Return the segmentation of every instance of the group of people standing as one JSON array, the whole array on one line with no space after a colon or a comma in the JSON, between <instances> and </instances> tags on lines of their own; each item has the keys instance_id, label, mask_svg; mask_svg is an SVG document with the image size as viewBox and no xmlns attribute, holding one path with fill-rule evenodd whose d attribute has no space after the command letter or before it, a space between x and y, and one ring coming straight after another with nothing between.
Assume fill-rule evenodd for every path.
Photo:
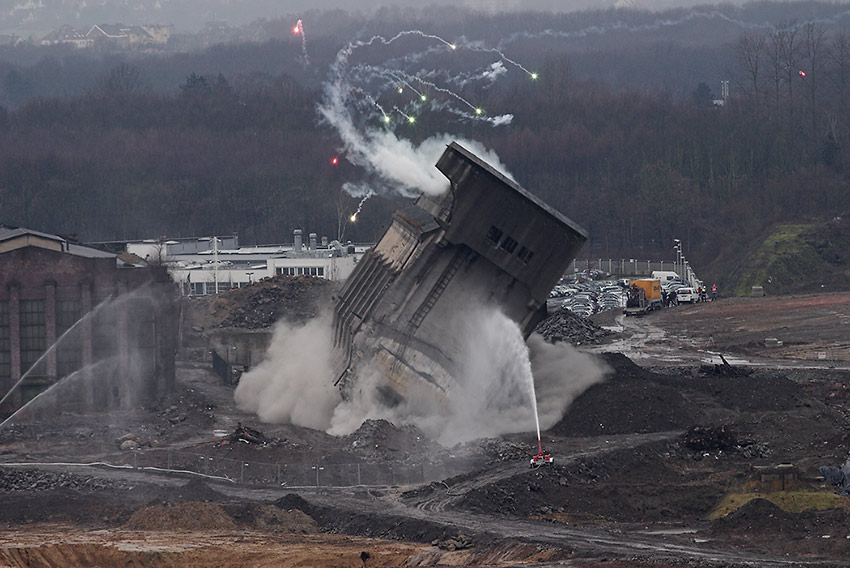
<instances>
[{"instance_id":1,"label":"group of people standing","mask_svg":"<svg viewBox=\"0 0 850 568\"><path fill-rule=\"evenodd\" d=\"M675 289L668 290L662 290L662 302L664 307L668 307L678 305L678 300L677 293ZM706 286L702 285L694 289L698 292L700 302L704 302L708 301L707 291ZM715 282L711 288L711 301L715 301L717 298L717 286Z\"/></svg>"}]
</instances>

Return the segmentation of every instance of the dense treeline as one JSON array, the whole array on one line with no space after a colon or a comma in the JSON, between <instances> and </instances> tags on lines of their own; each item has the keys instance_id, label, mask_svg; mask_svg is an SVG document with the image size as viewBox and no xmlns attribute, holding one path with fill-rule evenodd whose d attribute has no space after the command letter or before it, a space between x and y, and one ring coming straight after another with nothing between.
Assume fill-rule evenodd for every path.
<instances>
[{"instance_id":1,"label":"dense treeline","mask_svg":"<svg viewBox=\"0 0 850 568\"><path fill-rule=\"evenodd\" d=\"M720 95L697 80L684 97L681 88L614 88L613 83L583 76L575 63L591 56L552 50L539 58L540 82L506 80L472 93L490 113L513 113L512 124L496 128L476 122L455 123L450 131L482 142L495 150L520 183L590 231L591 239L583 257L668 255L673 237L685 240L690 259L709 259L781 221L833 217L850 211L847 177L850 118L850 35L841 28L789 22L740 32L726 48L731 97L719 108L711 102ZM339 145L335 132L320 122L315 108L322 95L314 68L307 79L290 72L186 73L173 91L153 87L149 62L113 61L113 66L93 79L84 95L31 98L0 112L0 222L99 240L238 232L243 243L287 242L296 226L332 238L371 240L379 236L398 200L376 197L368 201L357 224L345 222L359 202L339 188L360 173L345 162L329 164ZM427 117L403 136L420 140L447 129L445 123ZM215 48L232 56L282 49L276 40L250 47Z\"/></svg>"}]
</instances>

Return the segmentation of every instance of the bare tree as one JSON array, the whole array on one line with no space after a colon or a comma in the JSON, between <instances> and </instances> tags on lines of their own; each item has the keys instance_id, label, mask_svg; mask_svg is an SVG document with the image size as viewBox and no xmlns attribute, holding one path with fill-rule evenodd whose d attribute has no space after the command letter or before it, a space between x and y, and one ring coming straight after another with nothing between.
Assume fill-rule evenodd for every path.
<instances>
[{"instance_id":1,"label":"bare tree","mask_svg":"<svg viewBox=\"0 0 850 568\"><path fill-rule=\"evenodd\" d=\"M802 29L801 64L802 68L798 73L802 79L802 83L807 94L811 123L811 135L813 141L817 138L817 122L819 111L819 93L828 55L828 49L827 32L822 25L807 23Z\"/></svg>"},{"instance_id":2,"label":"bare tree","mask_svg":"<svg viewBox=\"0 0 850 568\"><path fill-rule=\"evenodd\" d=\"M541 73L541 87L543 95L548 105L557 106L566 103L571 94L570 92L574 77L573 78L572 64L568 55L560 52L559 54L549 55L545 58Z\"/></svg>"},{"instance_id":3,"label":"bare tree","mask_svg":"<svg viewBox=\"0 0 850 568\"><path fill-rule=\"evenodd\" d=\"M114 68L99 81L99 92L107 96L125 99L138 94L144 94L151 91L151 85L148 79L139 68L125 62L123 62Z\"/></svg>"},{"instance_id":4,"label":"bare tree","mask_svg":"<svg viewBox=\"0 0 850 568\"><path fill-rule=\"evenodd\" d=\"M833 38L829 52L829 56L832 63L830 75L831 82L837 92L836 109L837 115L840 121L846 123L847 121L847 110L850 104L850 35L846 29L842 29Z\"/></svg>"},{"instance_id":5,"label":"bare tree","mask_svg":"<svg viewBox=\"0 0 850 568\"><path fill-rule=\"evenodd\" d=\"M743 79L739 81L739 85L745 93L748 93L756 107L760 106L762 97L763 67L766 54L766 36L762 30L746 32L740 36L736 46L736 52L738 61L743 70Z\"/></svg>"}]
</instances>

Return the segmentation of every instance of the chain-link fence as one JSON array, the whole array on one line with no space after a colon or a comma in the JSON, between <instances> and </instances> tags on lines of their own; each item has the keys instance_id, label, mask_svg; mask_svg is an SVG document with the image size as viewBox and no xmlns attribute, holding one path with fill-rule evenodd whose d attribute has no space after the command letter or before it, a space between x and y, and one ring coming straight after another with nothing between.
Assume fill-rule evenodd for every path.
<instances>
[{"instance_id":1,"label":"chain-link fence","mask_svg":"<svg viewBox=\"0 0 850 568\"><path fill-rule=\"evenodd\" d=\"M191 473L230 480L238 483L295 487L311 486L316 487L381 486L414 485L440 480L463 471L462 463L426 463L414 465L312 463L268 463L239 460L176 450L153 449L124 454L112 465L129 466L141 469L156 469Z\"/></svg>"}]
</instances>

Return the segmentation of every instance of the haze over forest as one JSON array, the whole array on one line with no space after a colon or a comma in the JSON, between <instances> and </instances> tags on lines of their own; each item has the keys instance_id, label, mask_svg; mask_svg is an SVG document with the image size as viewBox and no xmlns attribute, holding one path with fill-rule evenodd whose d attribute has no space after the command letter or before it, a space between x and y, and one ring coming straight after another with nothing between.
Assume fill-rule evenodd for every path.
<instances>
[{"instance_id":1,"label":"haze over forest","mask_svg":"<svg viewBox=\"0 0 850 568\"><path fill-rule=\"evenodd\" d=\"M219 20L195 33L176 33L158 49L75 48L22 43L0 47L0 222L94 241L239 233L242 244L289 242L294 227L347 241L377 240L395 208L410 199L448 140L461 139L496 161L524 187L587 229L591 237L580 257L668 257L673 237L684 240L690 259L713 260L782 222L831 219L848 212L847 168L850 163L850 5L830 2L759 3L679 8L658 12L631 8L563 13L528 12L488 13L445 7L376 9L368 14L320 10L231 24Z\"/></svg>"},{"instance_id":2,"label":"haze over forest","mask_svg":"<svg viewBox=\"0 0 850 568\"><path fill-rule=\"evenodd\" d=\"M644 10L663 10L680 7L692 7L705 3L694 0L434 0L421 1L417 0L288 0L284 2L273 0L105 0L94 2L82 0L10 0L0 11L0 34L14 34L26 38L33 36L37 38L64 24L85 28L98 24L121 23L126 25L159 24L174 25L179 32L196 32L211 22L222 22L232 26L246 25L258 20L292 16L311 16L318 11L341 10L368 15L383 8L427 10L433 7L454 7L491 13L537 11L560 13L617 7L632 8ZM742 1L736 0L724 4L741 5Z\"/></svg>"}]
</instances>

